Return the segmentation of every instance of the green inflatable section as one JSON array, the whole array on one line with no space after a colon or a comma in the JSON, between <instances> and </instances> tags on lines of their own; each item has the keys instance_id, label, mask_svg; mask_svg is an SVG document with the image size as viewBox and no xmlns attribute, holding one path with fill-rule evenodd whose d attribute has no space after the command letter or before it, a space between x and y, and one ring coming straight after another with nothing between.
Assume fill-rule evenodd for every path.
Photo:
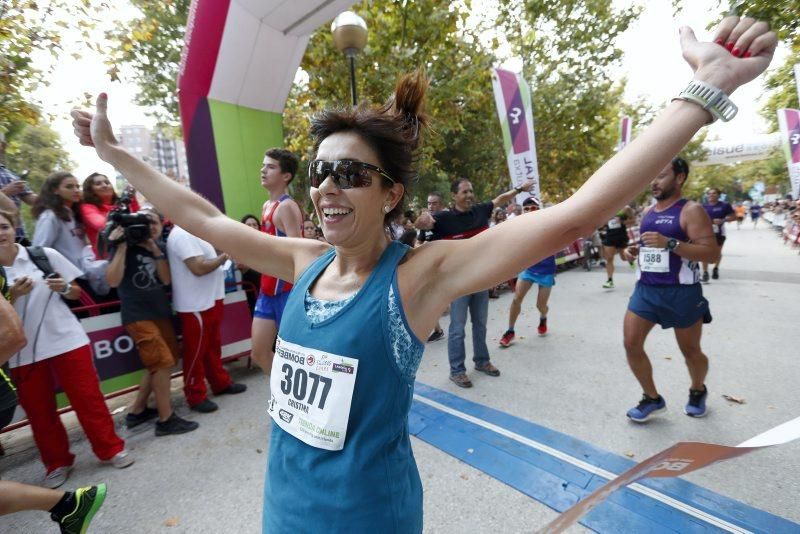
<instances>
[{"instance_id":1,"label":"green inflatable section","mask_svg":"<svg viewBox=\"0 0 800 534\"><path fill-rule=\"evenodd\" d=\"M265 151L270 148L283 146L282 114L264 111L214 100L209 98L208 100L218 161L225 211L228 216L237 220L248 213L260 218L263 203L269 195L260 183L260 171Z\"/></svg>"}]
</instances>

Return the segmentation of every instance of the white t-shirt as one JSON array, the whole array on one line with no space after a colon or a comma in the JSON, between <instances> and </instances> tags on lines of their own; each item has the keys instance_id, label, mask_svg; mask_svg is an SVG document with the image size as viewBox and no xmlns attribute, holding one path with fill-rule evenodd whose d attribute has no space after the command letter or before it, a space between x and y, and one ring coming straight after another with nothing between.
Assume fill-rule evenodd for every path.
<instances>
[{"instance_id":1,"label":"white t-shirt","mask_svg":"<svg viewBox=\"0 0 800 534\"><path fill-rule=\"evenodd\" d=\"M199 312L212 308L217 300L224 298L224 287L225 273L222 266L203 276L196 276L189 269L185 263L185 259L200 256L206 259L213 259L217 257L217 253L211 244L191 234L176 225L167 239L167 251L172 281L173 299L173 307L178 312Z\"/></svg>"},{"instance_id":2,"label":"white t-shirt","mask_svg":"<svg viewBox=\"0 0 800 534\"><path fill-rule=\"evenodd\" d=\"M9 360L10 367L14 368L55 357L89 344L89 339L78 320L60 296L48 288L43 277L44 273L35 266L25 248L19 245L17 255L12 265L6 268L9 286L20 277L29 276L34 282L32 292L20 297L13 304L16 311L23 321L28 344ZM69 283L82 274L75 266L56 250L49 248L43 248L53 270L61 275Z\"/></svg>"}]
</instances>

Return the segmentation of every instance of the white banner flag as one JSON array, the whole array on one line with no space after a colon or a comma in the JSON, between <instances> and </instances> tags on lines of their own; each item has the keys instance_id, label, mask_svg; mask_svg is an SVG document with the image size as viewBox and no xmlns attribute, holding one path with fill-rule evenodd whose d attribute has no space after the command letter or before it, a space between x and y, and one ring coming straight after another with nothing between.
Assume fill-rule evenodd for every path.
<instances>
[{"instance_id":1,"label":"white banner flag","mask_svg":"<svg viewBox=\"0 0 800 534\"><path fill-rule=\"evenodd\" d=\"M534 180L534 187L528 192L517 194L517 203L522 204L523 200L532 195L540 199L540 190L538 166L535 143L531 95L529 88L522 76L511 71L500 69L493 69L492 80L496 105L501 126L511 179L512 187L517 187L529 180Z\"/></svg>"}]
</instances>

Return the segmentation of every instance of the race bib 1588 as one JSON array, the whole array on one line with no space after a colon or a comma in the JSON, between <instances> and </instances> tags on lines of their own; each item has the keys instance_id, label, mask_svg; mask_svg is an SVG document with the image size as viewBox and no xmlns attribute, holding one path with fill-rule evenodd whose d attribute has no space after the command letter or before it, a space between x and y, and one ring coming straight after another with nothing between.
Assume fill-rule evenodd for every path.
<instances>
[{"instance_id":1,"label":"race bib 1588","mask_svg":"<svg viewBox=\"0 0 800 534\"><path fill-rule=\"evenodd\" d=\"M660 248L646 247L641 247L639 253L639 264L641 272L661 273L665 273L669 272L669 251Z\"/></svg>"},{"instance_id":2,"label":"race bib 1588","mask_svg":"<svg viewBox=\"0 0 800 534\"><path fill-rule=\"evenodd\" d=\"M328 353L287 342L278 337L270 378L271 399L268 403L268 411L274 422L287 432L309 445L328 450L341 450L344 446L358 365L358 359Z\"/></svg>"}]
</instances>

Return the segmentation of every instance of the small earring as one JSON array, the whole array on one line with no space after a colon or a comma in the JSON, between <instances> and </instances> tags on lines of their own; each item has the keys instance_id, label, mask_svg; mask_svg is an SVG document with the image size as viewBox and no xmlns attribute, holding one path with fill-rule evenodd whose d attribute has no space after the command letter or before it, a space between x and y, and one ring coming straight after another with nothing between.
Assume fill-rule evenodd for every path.
<instances>
[{"instance_id":1,"label":"small earring","mask_svg":"<svg viewBox=\"0 0 800 534\"><path fill-rule=\"evenodd\" d=\"M391 206L389 205L385 205L384 208L385 213L387 213L388 214L391 210Z\"/></svg>"}]
</instances>

